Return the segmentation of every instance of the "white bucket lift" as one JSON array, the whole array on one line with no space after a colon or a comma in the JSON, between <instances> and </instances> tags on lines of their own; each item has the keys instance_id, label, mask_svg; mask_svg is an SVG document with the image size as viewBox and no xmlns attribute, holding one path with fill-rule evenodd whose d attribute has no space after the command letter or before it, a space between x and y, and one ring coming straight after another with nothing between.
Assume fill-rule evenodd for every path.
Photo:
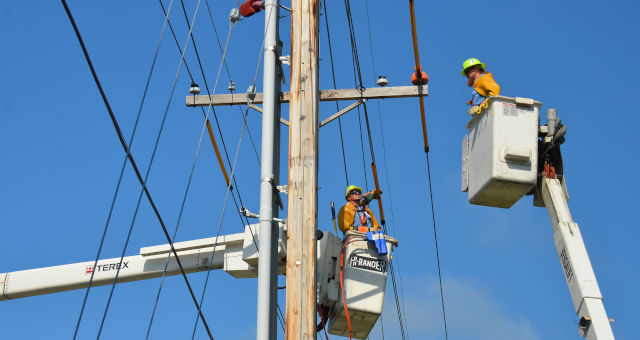
<instances>
[{"instance_id":1,"label":"white bucket lift","mask_svg":"<svg viewBox=\"0 0 640 340\"><path fill-rule=\"evenodd\" d=\"M318 262L326 264L325 268L318 267L318 286L320 290L318 297L318 304L331 308L327 329L330 334L348 337L349 333L340 285L340 265L341 251L344 251L342 285L351 324L352 338L365 339L369 334L382 312L387 276L391 258L391 251L398 243L396 239L389 236L385 236L388 253L381 256L372 242L367 241L366 234L355 231L348 231L342 242L330 233L325 233L326 237L319 241L318 251L327 256L331 253L331 260Z\"/></svg>"},{"instance_id":2,"label":"white bucket lift","mask_svg":"<svg viewBox=\"0 0 640 340\"><path fill-rule=\"evenodd\" d=\"M565 140L566 126L562 125L555 109L547 109L547 125L540 126L539 111L541 103L531 99L496 96L488 98L486 107L467 124L469 134L463 138L462 191L468 191L469 203L496 207L509 208L525 194L534 192L534 205L546 207L552 222L554 233L554 241L576 312L579 317L578 332L589 340L614 340L613 332L603 304L603 299L577 223L572 219L567 202L568 198L560 146Z\"/></svg>"},{"instance_id":3,"label":"white bucket lift","mask_svg":"<svg viewBox=\"0 0 640 340\"><path fill-rule=\"evenodd\" d=\"M462 191L468 191L469 203L496 207L509 208L525 194L529 192L536 184L537 177L539 116L540 103L532 99L515 97L493 96L487 99L488 107L479 114L475 115L467 125L469 132L464 138L462 144Z\"/></svg>"}]
</instances>

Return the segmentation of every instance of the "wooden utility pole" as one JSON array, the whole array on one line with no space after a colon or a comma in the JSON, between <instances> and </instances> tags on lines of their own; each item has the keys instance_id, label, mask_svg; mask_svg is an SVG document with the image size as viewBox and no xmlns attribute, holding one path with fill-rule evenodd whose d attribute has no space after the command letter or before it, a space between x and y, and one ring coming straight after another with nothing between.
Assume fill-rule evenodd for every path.
<instances>
[{"instance_id":1,"label":"wooden utility pole","mask_svg":"<svg viewBox=\"0 0 640 340\"><path fill-rule=\"evenodd\" d=\"M290 141L289 157L288 206L287 225L288 223L286 301L286 340L316 339L316 292L315 277L316 255L317 204L318 143L319 121L318 109L319 105L318 60L318 20L319 10L317 0L292 0L291 31L290 119L289 137Z\"/></svg>"}]
</instances>

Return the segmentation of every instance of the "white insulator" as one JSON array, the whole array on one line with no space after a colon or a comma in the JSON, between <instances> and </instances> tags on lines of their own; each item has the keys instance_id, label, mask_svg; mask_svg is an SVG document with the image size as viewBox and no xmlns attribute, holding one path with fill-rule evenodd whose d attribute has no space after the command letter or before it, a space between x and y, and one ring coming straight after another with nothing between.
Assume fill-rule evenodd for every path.
<instances>
[{"instance_id":1,"label":"white insulator","mask_svg":"<svg viewBox=\"0 0 640 340\"><path fill-rule=\"evenodd\" d=\"M199 94L201 91L197 83L192 82L191 87L189 89L189 93L195 95Z\"/></svg>"},{"instance_id":2,"label":"white insulator","mask_svg":"<svg viewBox=\"0 0 640 340\"><path fill-rule=\"evenodd\" d=\"M379 86L383 87L387 85L388 85L388 81L385 76L379 76L379 77L376 83Z\"/></svg>"}]
</instances>

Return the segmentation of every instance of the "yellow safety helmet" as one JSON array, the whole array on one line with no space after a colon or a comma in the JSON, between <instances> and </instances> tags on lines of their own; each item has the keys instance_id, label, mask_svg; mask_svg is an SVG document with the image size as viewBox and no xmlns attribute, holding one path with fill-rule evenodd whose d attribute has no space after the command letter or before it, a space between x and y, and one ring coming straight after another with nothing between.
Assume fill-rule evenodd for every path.
<instances>
[{"instance_id":1,"label":"yellow safety helmet","mask_svg":"<svg viewBox=\"0 0 640 340\"><path fill-rule=\"evenodd\" d=\"M465 71L469 68L476 65L480 65L484 71L485 68L486 70L486 64L481 62L479 59L473 58L471 58L464 61L461 74L464 76L466 76L466 75Z\"/></svg>"},{"instance_id":2,"label":"yellow safety helmet","mask_svg":"<svg viewBox=\"0 0 640 340\"><path fill-rule=\"evenodd\" d=\"M349 200L348 199L350 191L355 190L360 190L358 191L362 192L362 188L355 185L350 185L346 188L345 193L345 199Z\"/></svg>"}]
</instances>

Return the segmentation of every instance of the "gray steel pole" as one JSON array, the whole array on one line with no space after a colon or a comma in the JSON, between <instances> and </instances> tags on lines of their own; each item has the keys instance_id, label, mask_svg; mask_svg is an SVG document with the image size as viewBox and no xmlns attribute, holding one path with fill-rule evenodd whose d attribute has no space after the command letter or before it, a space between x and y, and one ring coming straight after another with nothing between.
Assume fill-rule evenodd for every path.
<instances>
[{"instance_id":1,"label":"gray steel pole","mask_svg":"<svg viewBox=\"0 0 640 340\"><path fill-rule=\"evenodd\" d=\"M279 36L278 32L279 10L278 0L266 0L265 5L265 29L264 52L262 135L261 158L261 171L259 225L259 255L258 278L257 329L257 340L269 340L277 338L277 311L277 252L278 230L277 224L273 222L273 217L277 217L278 213L273 185L279 184L280 108L279 94L280 90L280 77L278 65L278 50Z\"/></svg>"}]
</instances>

